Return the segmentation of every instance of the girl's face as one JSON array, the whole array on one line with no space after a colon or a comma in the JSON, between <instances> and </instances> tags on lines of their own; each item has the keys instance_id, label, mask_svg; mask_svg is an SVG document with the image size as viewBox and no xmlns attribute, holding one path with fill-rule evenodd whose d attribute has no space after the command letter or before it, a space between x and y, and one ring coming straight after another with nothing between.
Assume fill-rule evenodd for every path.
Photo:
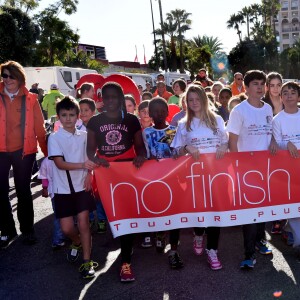
<instances>
[{"instance_id":1,"label":"girl's face","mask_svg":"<svg viewBox=\"0 0 300 300\"><path fill-rule=\"evenodd\" d=\"M82 123L87 124L90 119L94 114L94 112L92 111L87 103L83 103L81 104L80 105L80 119L84 122Z\"/></svg>"},{"instance_id":2,"label":"girl's face","mask_svg":"<svg viewBox=\"0 0 300 300\"><path fill-rule=\"evenodd\" d=\"M215 85L214 87L213 85L212 92L215 96L217 98L222 87L223 86L217 85Z\"/></svg>"},{"instance_id":3,"label":"girl's face","mask_svg":"<svg viewBox=\"0 0 300 300\"><path fill-rule=\"evenodd\" d=\"M187 104L190 110L191 110L196 114L201 112L201 100L199 96L196 92L189 92L187 96Z\"/></svg>"},{"instance_id":4,"label":"girl's face","mask_svg":"<svg viewBox=\"0 0 300 300\"><path fill-rule=\"evenodd\" d=\"M142 122L149 122L151 119L149 115L149 109L150 108L147 107L143 108L143 109L139 111L139 116Z\"/></svg>"},{"instance_id":5,"label":"girl's face","mask_svg":"<svg viewBox=\"0 0 300 300\"><path fill-rule=\"evenodd\" d=\"M181 89L179 84L177 83L175 83L173 87L173 92L174 90L175 95L179 95L183 93L183 91Z\"/></svg>"},{"instance_id":6,"label":"girl's face","mask_svg":"<svg viewBox=\"0 0 300 300\"><path fill-rule=\"evenodd\" d=\"M118 92L115 88L106 88L103 94L102 93L102 97L105 109L109 112L115 112L119 110L120 110L121 103L121 99L119 99L120 96Z\"/></svg>"},{"instance_id":7,"label":"girl's face","mask_svg":"<svg viewBox=\"0 0 300 300\"><path fill-rule=\"evenodd\" d=\"M219 94L219 101L222 106L227 107L228 103L229 99L230 101L231 95L226 91L225 91Z\"/></svg>"},{"instance_id":8,"label":"girl's face","mask_svg":"<svg viewBox=\"0 0 300 300\"><path fill-rule=\"evenodd\" d=\"M128 113L130 113L134 114L135 110L135 107L131 100L127 100L127 98L125 101L126 105L126 109Z\"/></svg>"},{"instance_id":9,"label":"girl's face","mask_svg":"<svg viewBox=\"0 0 300 300\"><path fill-rule=\"evenodd\" d=\"M282 82L277 78L275 78L271 80L268 86L268 88L269 92L272 97L278 97L280 94L280 89L281 91Z\"/></svg>"}]
</instances>

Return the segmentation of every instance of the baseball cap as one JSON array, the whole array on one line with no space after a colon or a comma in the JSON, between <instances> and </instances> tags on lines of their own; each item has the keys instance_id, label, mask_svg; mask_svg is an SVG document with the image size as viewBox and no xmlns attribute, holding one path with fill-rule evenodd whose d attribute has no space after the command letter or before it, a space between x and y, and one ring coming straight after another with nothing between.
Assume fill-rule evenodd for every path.
<instances>
[{"instance_id":1,"label":"baseball cap","mask_svg":"<svg viewBox=\"0 0 300 300\"><path fill-rule=\"evenodd\" d=\"M51 84L50 89L53 90L57 90L58 88L57 84Z\"/></svg>"}]
</instances>

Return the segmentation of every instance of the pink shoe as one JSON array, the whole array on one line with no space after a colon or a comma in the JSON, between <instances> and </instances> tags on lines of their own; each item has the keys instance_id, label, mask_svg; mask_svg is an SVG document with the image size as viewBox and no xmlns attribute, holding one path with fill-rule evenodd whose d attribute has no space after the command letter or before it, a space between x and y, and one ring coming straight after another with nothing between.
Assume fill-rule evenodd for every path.
<instances>
[{"instance_id":1,"label":"pink shoe","mask_svg":"<svg viewBox=\"0 0 300 300\"><path fill-rule=\"evenodd\" d=\"M195 235L194 238L193 245L194 253L199 256L203 254L204 250L204 236L199 236Z\"/></svg>"},{"instance_id":2,"label":"pink shoe","mask_svg":"<svg viewBox=\"0 0 300 300\"><path fill-rule=\"evenodd\" d=\"M212 270L217 270L222 269L222 265L218 258L217 254L217 250L209 249L211 250L206 249L206 250L208 257L208 262Z\"/></svg>"}]
</instances>

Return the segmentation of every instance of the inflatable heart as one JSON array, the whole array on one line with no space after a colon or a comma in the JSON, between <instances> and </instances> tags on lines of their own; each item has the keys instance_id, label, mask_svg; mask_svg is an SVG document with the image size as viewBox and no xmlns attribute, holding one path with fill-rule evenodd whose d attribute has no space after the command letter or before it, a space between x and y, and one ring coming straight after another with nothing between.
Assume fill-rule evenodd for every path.
<instances>
[{"instance_id":1,"label":"inflatable heart","mask_svg":"<svg viewBox=\"0 0 300 300\"><path fill-rule=\"evenodd\" d=\"M79 88L82 84L86 82L90 82L94 84L95 94L94 98L95 102L102 102L102 92L101 94L102 86L107 82L115 82L121 85L122 88L124 92L124 94L131 94L134 98L137 104L137 106L140 102L140 94L138 90L137 86L133 80L125 75L117 74L110 75L106 78L100 74L86 74L81 77L77 84Z\"/></svg>"}]
</instances>

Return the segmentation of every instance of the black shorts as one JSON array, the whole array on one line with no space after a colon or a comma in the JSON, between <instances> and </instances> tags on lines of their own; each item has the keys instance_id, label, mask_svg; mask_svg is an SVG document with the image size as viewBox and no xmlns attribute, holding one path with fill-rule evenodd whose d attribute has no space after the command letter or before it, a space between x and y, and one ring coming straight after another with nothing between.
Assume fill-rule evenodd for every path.
<instances>
[{"instance_id":1,"label":"black shorts","mask_svg":"<svg viewBox=\"0 0 300 300\"><path fill-rule=\"evenodd\" d=\"M55 210L55 215L57 219L73 216L75 216L81 212L85 211L89 211L90 212L95 210L96 209L95 200L91 193L92 192L80 191L82 192L78 192L70 194L55 194L54 196Z\"/></svg>"}]
</instances>

